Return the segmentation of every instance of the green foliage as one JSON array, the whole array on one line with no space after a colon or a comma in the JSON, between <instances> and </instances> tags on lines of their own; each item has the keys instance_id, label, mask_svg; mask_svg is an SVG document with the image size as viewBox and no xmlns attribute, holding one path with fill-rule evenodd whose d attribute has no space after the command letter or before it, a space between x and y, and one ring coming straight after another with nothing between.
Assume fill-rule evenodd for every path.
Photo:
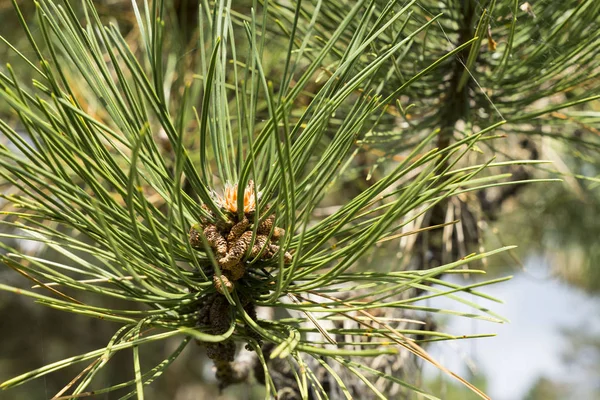
<instances>
[{"instance_id":1,"label":"green foliage","mask_svg":"<svg viewBox=\"0 0 600 400\"><path fill-rule=\"evenodd\" d=\"M397 132L405 141L385 133L382 143L390 152L405 148L407 138L436 128L450 129L450 134L460 138L473 127L484 127L498 121L507 121L496 130L506 134L523 133L530 135L542 135L542 127L560 126L555 136L573 143L579 139L570 135L576 127L583 128L585 136L593 133L593 115L574 112L558 113L554 111L600 98L597 83L600 72L600 4L594 1L536 2L522 4L511 0L495 1L425 1L407 3L408 13L399 13L400 6L394 7L384 1L365 2L366 14L385 20L387 15L393 15L394 22L366 47L360 62L366 64L377 58L399 41L408 40L401 51L395 53L379 71L371 86L376 93L393 100L387 107L404 120L403 130ZM327 17L316 19L315 34L326 39L356 2L328 1L324 2L302 2L302 11L311 16L319 8ZM293 18L293 10L282 3L275 9L283 31ZM360 32L361 19L357 18L350 22L352 28L341 39L346 46L355 46L353 32ZM451 132L460 119L467 125L465 131ZM335 68L344 60L340 57L328 63L327 68ZM411 32L432 21L420 34L411 36ZM459 50L458 57L447 57L448 51ZM432 72L427 69L433 64L437 66ZM310 25L300 25L301 31Z\"/></svg>"},{"instance_id":2,"label":"green foliage","mask_svg":"<svg viewBox=\"0 0 600 400\"><path fill-rule=\"evenodd\" d=\"M511 243L522 239L520 249L516 252L522 255L524 249L546 255L552 267L552 273L560 277L570 284L593 295L600 292L600 271L596 267L600 258L600 251L596 245L596 239L600 233L600 228L592 216L600 213L600 200L595 190L590 190L589 185L581 187L573 180L568 185L554 186L540 194L528 189L520 196L520 208L504 214L497 226L502 233L502 239Z\"/></svg>"},{"instance_id":3,"label":"green foliage","mask_svg":"<svg viewBox=\"0 0 600 400\"><path fill-rule=\"evenodd\" d=\"M439 376L436 378L426 382L426 386L436 393L439 393L441 397L447 400L477 400L478 398L475 394L466 389L464 386L458 385L453 382L447 380ZM469 379L472 382L478 387L485 391L487 384L486 376L478 374Z\"/></svg>"},{"instance_id":4,"label":"green foliage","mask_svg":"<svg viewBox=\"0 0 600 400\"><path fill-rule=\"evenodd\" d=\"M541 377L536 382L527 394L524 400L557 400L565 398L566 392L565 387L555 383L548 379Z\"/></svg>"},{"instance_id":5,"label":"green foliage","mask_svg":"<svg viewBox=\"0 0 600 400\"><path fill-rule=\"evenodd\" d=\"M4 390L79 362L91 362L76 382L66 385L69 395L84 394L98 372L118 351L131 349L134 379L97 390L96 394L125 389L143 399L143 390L173 362L192 338L204 343L250 343L265 372L266 398L278 395L259 342L274 344L270 357L291 362L300 393L329 397L309 365L321 365L348 397L352 390L341 369L381 399L386 395L369 382L374 376L430 398L436 398L393 375L370 368L362 359L407 351L457 377L435 362L409 335L426 335L419 341L463 339L441 332L395 328L375 316L377 309L413 310L505 322L490 310L459 297L460 292L491 299L475 288L503 280L498 278L463 287L442 280L444 273L483 273L466 267L509 246L422 270L384 271L357 267L380 242L412 234L410 223L456 195L507 184L508 174L498 173L496 168L541 161L494 161L492 156L464 166L464 159L504 134L507 118L513 129L540 116L595 98L578 93L567 101L527 111L529 105L584 82L581 74L566 74L578 61L597 68L598 35L564 19L560 26L569 26L579 45L564 52L560 68L543 72L537 81L530 78L536 64L561 43L557 34L532 49L523 39L533 28L515 31L515 18L506 17L513 3L504 2L488 14L469 9L469 20L457 27L458 7L446 17L427 2L309 2L255 4L247 15L234 11L230 1L200 2L196 50L184 62L168 26L167 11L162 1L132 3L139 40L136 52L116 24L104 24L91 0L83 1L79 11L67 1L39 0L35 36L17 7L16 12L29 41L29 49L13 48L27 68L25 73L8 65L0 74L0 96L19 118L18 126L0 120L0 130L10 142L0 145L0 174L7 191L2 236L18 244L2 243L1 263L30 278L37 286L34 291L0 284L0 289L32 298L46 306L121 324L107 347L62 360L3 382ZM203 302L216 291L212 276L223 280L223 265L203 232L198 232L204 249L192 245L187 234L196 224L238 222L244 217L244 191L252 180L257 186L251 244L259 239L259 224L275 214L274 225L285 230L273 257L266 259L244 252L244 277L234 282L235 291L225 291L227 323L220 333L200 325ZM357 154L373 147L404 153L399 159L387 159L378 179L358 194L345 200L340 186L350 178ZM489 68L472 69L482 42L481 29L462 31L460 27L493 23L486 15L503 15L492 35L507 38L499 58L489 57ZM180 345L157 366L143 370L143 345L179 336ZM468 313L425 307L422 300L444 295L474 308ZM24 252L19 244L34 241L68 259L62 262ZM437 112L445 102L477 111L481 105L497 104L495 114ZM246 305L274 308L289 315L284 319L256 320ZM219 197L227 184L237 184L237 211L226 210ZM323 326L341 319L359 324L335 329L335 335L353 337L354 343L335 342ZM572 15L587 21L599 5L583 0ZM107 308L100 303L102 296L127 301L122 308ZM325 217L318 212L321 205L334 201L339 206ZM473 86L472 76L492 89L492 95ZM283 29L289 39L269 40L275 29ZM450 142L457 120L468 123ZM537 90L560 76L562 86ZM278 65L268 65L267 56L282 55ZM449 87L463 94L461 100L443 92ZM407 118L410 106L419 109L420 118ZM92 293L98 300L83 303L81 295ZM482 398L485 394L457 376ZM523 53L530 62L513 63ZM556 6L556 15L570 14Z\"/></svg>"}]
</instances>

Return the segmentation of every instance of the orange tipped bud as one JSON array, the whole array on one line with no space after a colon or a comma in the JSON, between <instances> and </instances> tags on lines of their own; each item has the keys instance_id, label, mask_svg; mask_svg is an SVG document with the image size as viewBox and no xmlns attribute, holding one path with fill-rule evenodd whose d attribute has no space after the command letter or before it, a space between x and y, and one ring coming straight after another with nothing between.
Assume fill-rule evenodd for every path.
<instances>
[{"instance_id":1,"label":"orange tipped bud","mask_svg":"<svg viewBox=\"0 0 600 400\"><path fill-rule=\"evenodd\" d=\"M215 195L217 203L220 207L232 213L237 213L238 209L238 185L227 183L224 189L223 196ZM260 198L261 193L255 191L254 182L250 180L247 187L245 188L244 193L243 205L244 213L253 213L256 209L256 204L257 198Z\"/></svg>"}]
</instances>

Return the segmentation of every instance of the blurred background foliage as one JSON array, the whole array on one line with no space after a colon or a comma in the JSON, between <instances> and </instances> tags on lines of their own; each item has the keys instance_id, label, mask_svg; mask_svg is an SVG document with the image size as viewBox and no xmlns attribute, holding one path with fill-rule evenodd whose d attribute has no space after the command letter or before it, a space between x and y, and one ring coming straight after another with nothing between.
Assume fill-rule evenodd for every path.
<instances>
[{"instance_id":1,"label":"blurred background foliage","mask_svg":"<svg viewBox=\"0 0 600 400\"><path fill-rule=\"evenodd\" d=\"M452 200L441 213L428 215L430 225L462 218L464 231L441 232L444 237L421 237L415 247L433 243L422 256L422 263L447 262L443 255L455 259L481 247L493 248L498 244L520 244L510 255L491 259L486 268L497 276L520 272L525 258L538 254L548 259L549 273L593 297L600 296L600 217L600 156L600 102L594 101L564 110L558 109L533 120L530 116L564 102L576 102L600 93L600 3L587 1L434 1L422 0L414 10L417 20L426 21L441 12L447 16L417 37L407 51L392 62L396 65L375 92L387 97L412 78L417 71L478 34L478 46L466 47L459 57L446 59L436 72L420 80L378 118L390 125L370 135L357 152L351 171L336 193L341 198L351 198L377 179L378 171L386 168L386 161L398 158L433 129L440 127L439 148L461 137L462 133L507 118L509 122L498 130L507 140L486 142L490 147L479 151L496 154L499 160L520 158L547 159L554 162L541 167L508 169L515 179L562 176L564 183L512 187L506 190L493 190ZM7 332L0 345L0 376L7 377L69 355L104 346L114 332L112 325L34 305L28 299L4 294L0 298L0 332ZM147 392L148 398L184 400L218 396L218 389L202 352L191 345ZM194 56L197 37L197 0L175 0L169 3L169 21L174 33L168 44L171 54L193 55L172 59L172 88L200 78L194 75ZM564 327L563 335L569 346L563 361L582 370L593 380L600 376L600 344L597 333L583 327ZM267 52L271 55L266 74L281 67L280 54L285 51L287 28L293 16L292 2L281 0L270 21ZM580 398L600 398L599 386L581 393L580 389L562 381L541 376L523 398L529 400ZM138 42L129 0L96 0L101 17L116 22L131 46ZM79 372L74 368L28 384L9 394L33 399L46 398ZM308 15L318 5L325 16L314 28L325 39L353 2L345 1L304 2L303 9ZM0 34L18 48L28 47L9 0L0 1ZM476 398L465 388L435 376L426 382L434 393L445 392L445 400ZM395 40L412 19L400 20L384 39L373 44L371 54L378 54ZM21 61L7 46L0 44L0 58L19 72ZM236 0L233 7L240 25L252 6L252 0ZM133 373L125 366L103 370L101 380L112 381L111 376L128 377ZM246 387L227 388L224 398L252 398ZM17 0L28 21L34 21L35 6L30 0ZM381 262L393 265L399 245L384 245L390 257ZM148 365L161 361L172 349L156 348L156 360L147 359ZM477 375L471 380L483 390L492 376ZM0 280L16 286L18 278L2 270ZM10 121L15 117L0 103L0 118ZM465 162L477 163L484 159L475 151ZM314 94L306 90L304 103L308 104ZM318 75L311 85L316 92L320 82ZM323 200L323 208L340 201ZM366 64L371 55L368 51L363 58ZM557 27L569 29L566 36ZM515 50L509 55L506 50L510 45ZM251 389L262 396L262 388ZM326 67L319 74L330 74ZM33 35L41 34L34 26ZM258 106L266 113L265 104Z\"/></svg>"}]
</instances>

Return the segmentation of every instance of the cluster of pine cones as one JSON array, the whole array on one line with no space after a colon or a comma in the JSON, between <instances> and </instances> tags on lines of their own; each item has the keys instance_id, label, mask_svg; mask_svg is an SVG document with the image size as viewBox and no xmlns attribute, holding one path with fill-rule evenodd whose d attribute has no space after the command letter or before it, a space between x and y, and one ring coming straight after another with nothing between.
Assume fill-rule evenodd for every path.
<instances>
[{"instance_id":1,"label":"cluster of pine cones","mask_svg":"<svg viewBox=\"0 0 600 400\"><path fill-rule=\"evenodd\" d=\"M258 225L255 238L252 243L254 213L245 213L243 218L239 219L236 214L231 215L229 221L217 223L207 220L192 227L189 234L189 239L193 248L204 249L204 245L201 236L201 231L216 258L221 272L221 277L214 275L213 280L218 293L224 293L224 289L232 293L233 283L243 277L246 271L247 263L255 259L268 260L274 257L280 250L277 243L284 233L283 229L273 226L275 219L275 214L271 215ZM290 253L284 252L284 259L286 263L291 262L292 257ZM216 220L213 215L212 221Z\"/></svg>"},{"instance_id":2,"label":"cluster of pine cones","mask_svg":"<svg viewBox=\"0 0 600 400\"><path fill-rule=\"evenodd\" d=\"M284 236L285 231L275 225L275 214L271 215L261 221L256 210L256 203L261 194L255 192L254 183L250 181L244 191L243 213L238 213L238 185L226 185L223 196L214 194L216 202L226 219L216 216L206 205L202 205L207 215L190 229L189 240L192 247L206 252L211 251L215 258L221 274L214 273L213 282L217 292L203 296L199 304L199 315L198 326L211 333L216 335L225 333L234 321L235 308L230 304L224 295L225 291L232 293L234 289L234 282L239 280L246 274L247 268L259 260L267 261L276 257L280 254L279 240ZM230 338L219 343L205 343L208 357L214 361L221 387L244 380L248 372L237 369L234 360L236 349L235 342ZM256 313L252 299L247 294L239 293L242 308L256 322ZM246 325L245 334L260 343L260 336ZM290 263L292 259L291 253L283 252L284 263Z\"/></svg>"}]
</instances>

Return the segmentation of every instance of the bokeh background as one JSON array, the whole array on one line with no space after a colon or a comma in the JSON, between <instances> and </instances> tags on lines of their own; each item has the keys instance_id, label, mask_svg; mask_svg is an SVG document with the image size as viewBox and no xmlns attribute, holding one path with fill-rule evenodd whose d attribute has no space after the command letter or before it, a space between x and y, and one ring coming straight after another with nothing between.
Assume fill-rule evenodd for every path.
<instances>
[{"instance_id":1,"label":"bokeh background","mask_svg":"<svg viewBox=\"0 0 600 400\"><path fill-rule=\"evenodd\" d=\"M486 237L483 246L489 249L508 244L520 245L514 251L489 259L486 266L488 277L514 275L513 279L486 289L490 294L505 300L503 305L494 305L494 311L510 320L510 324L498 325L469 319L451 318L435 321L451 334L497 333L496 337L431 345L429 349L433 356L451 369L469 378L496 400L600 399L600 203L600 192L593 186L584 186L575 178L559 183L528 186L503 205L495 220L485 222ZM64 313L37 305L27 298L0 293L0 381L50 362L105 346L117 328L109 323ZM209 398L240 399L262 398L262 388L239 385L219 394L212 372L212 363L207 361L203 348L189 345L182 355L146 393L147 398L185 400ZM7 393L0 392L0 399L48 399L81 371L77 366L22 386ZM573 154L569 147L541 139L538 144L540 158L553 160L557 169L575 175L598 176L595 162L586 162ZM432 368L425 367L421 383L445 399L472 399L473 395ZM136 21L127 0L100 0L95 2L104 18L115 20L124 32L128 32ZM9 0L0 0L0 35L18 46L26 42ZM133 376L128 354L116 354L111 368L104 370L101 380L108 382L120 381ZM192 1L174 1L182 37L191 34L195 26L196 4ZM0 281L16 286L28 284L27 280L8 268L0 268ZM0 59L3 64L10 62L18 74L20 61L4 44L0 43ZM18 1L27 19L33 21L35 9L32 1ZM147 362L158 362L174 349L161 343L155 350L156 358ZM396 250L385 247L386 252L378 256L393 263ZM0 103L0 118L11 121L15 118ZM235 0L236 6L242 14L248 10L249 2ZM444 308L444 299L435 299L428 306ZM600 112L600 103L587 104L590 111ZM136 34L132 31L128 37L135 44ZM40 250L32 247L27 251L34 252Z\"/></svg>"}]
</instances>

